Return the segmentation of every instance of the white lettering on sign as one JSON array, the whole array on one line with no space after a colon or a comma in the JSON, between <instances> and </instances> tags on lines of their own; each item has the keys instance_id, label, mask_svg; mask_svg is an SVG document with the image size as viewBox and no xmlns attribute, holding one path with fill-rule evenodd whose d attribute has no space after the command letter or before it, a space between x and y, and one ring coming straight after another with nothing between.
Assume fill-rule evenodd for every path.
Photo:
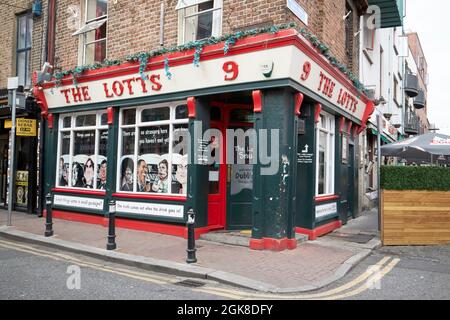
<instances>
[{"instance_id":1,"label":"white lettering on sign","mask_svg":"<svg viewBox=\"0 0 450 320\"><path fill-rule=\"evenodd\" d=\"M54 198L54 205L60 205L68 207L73 207L86 209L99 210L103 210L104 202L104 200L100 199L96 199L81 197L69 196L59 195L55 195Z\"/></svg>"},{"instance_id":2,"label":"white lettering on sign","mask_svg":"<svg viewBox=\"0 0 450 320\"><path fill-rule=\"evenodd\" d=\"M348 89L350 82L342 83L325 70L322 63L318 63L297 47L293 45L286 46L203 61L202 61L197 69L190 64L177 65L170 68L172 76L170 80L165 76L164 69L157 69L144 73L148 78L143 81L139 73L85 82L78 86L71 85L44 89L44 92L49 109L70 106L109 102L138 98L171 93L184 92L189 93L194 90L203 90L209 88L282 79L290 79L300 84L321 97L346 113L362 121L366 105L358 96L356 89ZM267 70L261 71L261 66L268 66ZM273 62L273 68L268 67L272 64L267 62Z\"/></svg>"},{"instance_id":3,"label":"white lettering on sign","mask_svg":"<svg viewBox=\"0 0 450 320\"><path fill-rule=\"evenodd\" d=\"M146 203L136 202L120 201L116 201L116 207L118 212L135 214L153 216L162 217L179 218L183 219L184 215L183 205L172 205L164 204Z\"/></svg>"},{"instance_id":4,"label":"white lettering on sign","mask_svg":"<svg viewBox=\"0 0 450 320\"><path fill-rule=\"evenodd\" d=\"M316 219L320 218L337 213L337 203L329 203L331 204L317 205L315 209L315 213Z\"/></svg>"}]
</instances>

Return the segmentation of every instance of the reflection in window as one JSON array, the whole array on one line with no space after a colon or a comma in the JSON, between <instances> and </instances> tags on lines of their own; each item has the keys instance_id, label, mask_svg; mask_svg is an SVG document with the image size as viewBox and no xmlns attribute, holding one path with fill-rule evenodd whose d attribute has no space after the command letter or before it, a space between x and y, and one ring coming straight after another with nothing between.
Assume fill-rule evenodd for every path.
<instances>
[{"instance_id":1,"label":"reflection in window","mask_svg":"<svg viewBox=\"0 0 450 320\"><path fill-rule=\"evenodd\" d=\"M317 172L316 195L330 195L334 193L334 169L335 161L334 157L335 153L334 129L335 131L334 117L326 113L322 113L320 116L316 131L317 135L317 159L316 168Z\"/></svg>"}]
</instances>

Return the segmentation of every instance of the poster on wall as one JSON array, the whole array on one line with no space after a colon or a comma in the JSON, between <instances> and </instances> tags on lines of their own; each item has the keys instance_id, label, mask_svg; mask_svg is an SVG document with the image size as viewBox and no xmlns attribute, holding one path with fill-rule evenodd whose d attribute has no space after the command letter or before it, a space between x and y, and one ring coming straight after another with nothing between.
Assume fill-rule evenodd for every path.
<instances>
[{"instance_id":1,"label":"poster on wall","mask_svg":"<svg viewBox=\"0 0 450 320\"><path fill-rule=\"evenodd\" d=\"M170 144L169 125L162 125L160 126L154 126L142 127L138 129L137 143L138 147L137 154L137 163L135 163L135 156L134 149L135 135L128 128L122 131L122 156L120 160L120 191L167 194L179 194L183 195L187 194L187 165L188 161L186 148L178 150L176 147L180 142L182 135L177 135L178 139L174 143L171 156L169 146ZM183 125L174 126L175 131L183 132L188 129L181 126Z\"/></svg>"},{"instance_id":2,"label":"poster on wall","mask_svg":"<svg viewBox=\"0 0 450 320\"><path fill-rule=\"evenodd\" d=\"M28 180L29 172L27 171L17 171L16 174L16 203L17 205L27 207L28 203L27 201L28 199L28 184L29 186Z\"/></svg>"},{"instance_id":3,"label":"poster on wall","mask_svg":"<svg viewBox=\"0 0 450 320\"><path fill-rule=\"evenodd\" d=\"M230 190L230 195L235 195L239 193L244 189L251 190L253 189L253 165L232 165L232 176Z\"/></svg>"},{"instance_id":4,"label":"poster on wall","mask_svg":"<svg viewBox=\"0 0 450 320\"><path fill-rule=\"evenodd\" d=\"M94 176L95 164L93 159L95 159L95 130L89 130L87 131L80 131L74 132L74 139L75 139L73 148L72 171L72 187L81 188L87 188L91 189L94 188Z\"/></svg>"}]
</instances>

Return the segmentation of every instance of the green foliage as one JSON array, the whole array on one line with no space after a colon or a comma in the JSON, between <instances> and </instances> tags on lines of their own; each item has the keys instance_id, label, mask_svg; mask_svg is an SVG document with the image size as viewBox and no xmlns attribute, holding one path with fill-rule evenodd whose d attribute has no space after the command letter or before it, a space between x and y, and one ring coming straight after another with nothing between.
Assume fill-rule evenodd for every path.
<instances>
[{"instance_id":1,"label":"green foliage","mask_svg":"<svg viewBox=\"0 0 450 320\"><path fill-rule=\"evenodd\" d=\"M381 169L381 188L387 190L418 190L441 191L450 191L450 168L436 167L397 166L383 166Z\"/></svg>"},{"instance_id":2,"label":"green foliage","mask_svg":"<svg viewBox=\"0 0 450 320\"><path fill-rule=\"evenodd\" d=\"M296 29L303 36L322 54L327 58L332 65L346 75L360 93L368 94L367 90L359 80L345 65L341 63L331 54L330 49L317 38L314 34L303 28L298 28L295 23L289 23L280 25L257 28L245 31L240 31L233 34L229 34L218 37L212 37L197 41L192 41L179 46L167 48L163 47L149 52L140 52L135 54L129 55L122 59L110 60L105 59L102 63L97 63L90 65L79 66L70 70L55 72L54 76L56 86L59 87L62 83L62 79L71 75L75 86L77 83L77 78L87 71L92 70L119 65L123 63L135 63L139 62L139 73L144 81L146 78L145 71L150 60L154 57L195 49L193 65L199 67L200 57L203 47L224 42L223 50L225 55L229 52L230 48L235 44L237 40L251 36L267 33L275 34L281 30L290 29ZM172 75L169 70L169 61L166 55L164 69L169 80Z\"/></svg>"}]
</instances>

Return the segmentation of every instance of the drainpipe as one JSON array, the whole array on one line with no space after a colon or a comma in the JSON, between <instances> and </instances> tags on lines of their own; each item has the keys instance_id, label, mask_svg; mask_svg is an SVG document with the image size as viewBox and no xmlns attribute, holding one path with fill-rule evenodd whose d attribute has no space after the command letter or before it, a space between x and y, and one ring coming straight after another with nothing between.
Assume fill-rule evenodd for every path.
<instances>
[{"instance_id":1,"label":"drainpipe","mask_svg":"<svg viewBox=\"0 0 450 320\"><path fill-rule=\"evenodd\" d=\"M44 61L48 62L54 67L55 58L54 60L55 53L55 45L56 9L56 0L47 0L47 16L46 35L46 39L43 52ZM45 200L44 193L45 195L44 180L45 173L44 170L44 149L46 136L45 135L45 129L46 123L45 118L41 116L41 121L39 141L40 141L39 146L39 206L38 215L42 217L45 206Z\"/></svg>"}]
</instances>

